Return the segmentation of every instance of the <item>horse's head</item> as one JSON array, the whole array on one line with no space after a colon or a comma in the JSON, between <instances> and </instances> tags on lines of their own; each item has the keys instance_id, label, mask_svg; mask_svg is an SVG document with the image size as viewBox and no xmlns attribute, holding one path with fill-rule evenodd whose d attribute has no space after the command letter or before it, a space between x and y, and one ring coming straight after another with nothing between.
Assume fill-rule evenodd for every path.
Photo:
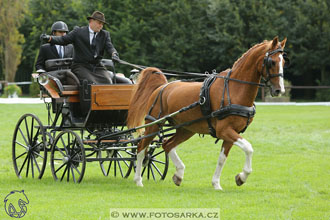
<instances>
[{"instance_id":1,"label":"horse's head","mask_svg":"<svg viewBox=\"0 0 330 220\"><path fill-rule=\"evenodd\" d=\"M285 44L287 39L286 38L281 42L279 42L278 37L276 37L270 42L270 46L264 57L263 61L261 74L266 83L270 82L271 91L271 95L274 96L279 96L280 94L284 94L285 90L283 76L284 78L284 72L283 70L285 65L288 65L288 59L286 59L286 55L284 51Z\"/></svg>"}]
</instances>

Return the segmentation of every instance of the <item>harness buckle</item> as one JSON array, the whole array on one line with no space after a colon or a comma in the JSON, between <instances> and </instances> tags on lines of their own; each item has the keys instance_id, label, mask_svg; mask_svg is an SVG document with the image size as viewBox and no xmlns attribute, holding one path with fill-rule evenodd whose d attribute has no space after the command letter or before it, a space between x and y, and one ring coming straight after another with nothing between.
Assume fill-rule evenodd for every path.
<instances>
[{"instance_id":1,"label":"harness buckle","mask_svg":"<svg viewBox=\"0 0 330 220\"><path fill-rule=\"evenodd\" d=\"M203 96L204 97L200 97L199 103L200 105L204 105L206 101L206 98Z\"/></svg>"}]
</instances>

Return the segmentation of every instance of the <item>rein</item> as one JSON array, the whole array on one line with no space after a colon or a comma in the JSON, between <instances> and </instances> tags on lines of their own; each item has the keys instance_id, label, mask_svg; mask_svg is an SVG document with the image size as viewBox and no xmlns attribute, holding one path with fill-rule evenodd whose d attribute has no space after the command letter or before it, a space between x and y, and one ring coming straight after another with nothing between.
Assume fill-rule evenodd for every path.
<instances>
[{"instance_id":1,"label":"rein","mask_svg":"<svg viewBox=\"0 0 330 220\"><path fill-rule=\"evenodd\" d=\"M188 77L186 76L203 77L207 77L211 74L205 73L199 73L187 72L183 72L175 70L171 70L158 68L159 69L163 72L161 73L167 76ZM133 64L123 60L119 60L117 61L121 64L130 66L136 68L140 70L143 70L148 67L146 66L135 64Z\"/></svg>"},{"instance_id":2,"label":"rein","mask_svg":"<svg viewBox=\"0 0 330 220\"><path fill-rule=\"evenodd\" d=\"M237 79L233 78L230 78L226 76L218 76L214 74L217 74L214 70L211 74L207 72L203 73L184 72L173 70L163 69L159 69L162 71L161 74L163 74L167 76L185 77L189 76L200 77L200 79L206 78L212 76L216 76L214 77L225 79L223 80L228 80L238 82L243 84L247 84L262 87L267 87L271 86L267 84L267 83L270 79L269 78L266 82L265 78L264 80L266 83L258 83L247 81ZM146 66L135 64L133 64L123 60L118 60L119 63L125 65L130 66L136 68L140 70L143 70L148 67ZM277 74L270 74L272 78L277 76ZM190 81L188 80L181 80L184 81ZM163 72L165 71L167 71L168 72Z\"/></svg>"}]
</instances>

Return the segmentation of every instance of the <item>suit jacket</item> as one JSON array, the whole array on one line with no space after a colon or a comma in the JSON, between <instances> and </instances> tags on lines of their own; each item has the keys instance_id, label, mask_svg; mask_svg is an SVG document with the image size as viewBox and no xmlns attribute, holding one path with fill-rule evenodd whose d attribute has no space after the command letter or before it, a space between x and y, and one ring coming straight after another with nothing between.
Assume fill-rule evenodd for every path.
<instances>
[{"instance_id":1,"label":"suit jacket","mask_svg":"<svg viewBox=\"0 0 330 220\"><path fill-rule=\"evenodd\" d=\"M40 48L38 57L35 65L36 69L37 70L41 69L46 70L45 68L45 64L46 60L53 59L59 59L60 57L57 50L55 45L47 43L47 44L42 45ZM72 58L73 56L73 45L69 44L71 45L64 46L64 58Z\"/></svg>"},{"instance_id":2,"label":"suit jacket","mask_svg":"<svg viewBox=\"0 0 330 220\"><path fill-rule=\"evenodd\" d=\"M102 30L96 35L96 53L97 55L95 59L90 43L89 26L85 26L83 27L78 27L76 28L66 35L62 36L52 36L51 43L62 45L66 45L72 43L74 47L74 51L73 62L76 63L85 63L98 64L103 57L105 50L111 56L113 52L117 52L112 43L111 42L110 34L108 31Z\"/></svg>"}]
</instances>

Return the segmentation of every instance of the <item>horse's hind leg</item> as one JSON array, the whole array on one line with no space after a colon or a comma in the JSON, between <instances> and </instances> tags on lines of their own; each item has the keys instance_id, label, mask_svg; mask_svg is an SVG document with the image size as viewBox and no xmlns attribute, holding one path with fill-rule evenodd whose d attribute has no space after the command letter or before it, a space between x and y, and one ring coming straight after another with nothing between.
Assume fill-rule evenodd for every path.
<instances>
[{"instance_id":1,"label":"horse's hind leg","mask_svg":"<svg viewBox=\"0 0 330 220\"><path fill-rule=\"evenodd\" d=\"M135 173L134 180L137 186L143 187L142 178L141 176L142 164L146 154L147 148L152 140L154 139L155 135L152 136L144 139L142 139L139 143L137 149L137 154L136 169ZM155 126L147 127L144 134L145 135L147 135L158 131L159 129L157 125L153 125Z\"/></svg>"},{"instance_id":2,"label":"horse's hind leg","mask_svg":"<svg viewBox=\"0 0 330 220\"><path fill-rule=\"evenodd\" d=\"M230 142L224 141L222 145L221 151L219 156L215 172L212 179L212 183L213 187L217 190L222 190L222 188L220 184L220 178L223 167L228 156L230 150L233 144Z\"/></svg>"},{"instance_id":3,"label":"horse's hind leg","mask_svg":"<svg viewBox=\"0 0 330 220\"><path fill-rule=\"evenodd\" d=\"M176 152L176 147L181 143L187 140L195 134L191 132L180 128L176 130L176 134L173 136L163 144L163 148L167 154L168 154L176 168L176 171L172 178L174 182L179 187L183 179L185 166L179 157Z\"/></svg>"}]
</instances>

